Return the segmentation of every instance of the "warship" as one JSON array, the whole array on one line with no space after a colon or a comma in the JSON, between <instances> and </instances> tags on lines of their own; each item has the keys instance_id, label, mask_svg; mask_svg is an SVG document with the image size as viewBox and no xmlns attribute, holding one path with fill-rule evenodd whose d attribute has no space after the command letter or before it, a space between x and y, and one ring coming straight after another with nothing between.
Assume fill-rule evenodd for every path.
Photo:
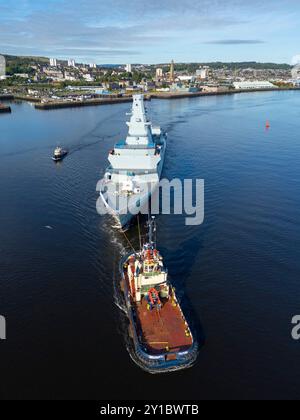
<instances>
[{"instance_id":1,"label":"warship","mask_svg":"<svg viewBox=\"0 0 300 420\"><path fill-rule=\"evenodd\" d=\"M157 189L162 173L167 143L167 136L160 127L155 127L148 118L144 103L144 95L133 95L132 113L128 114L131 118L127 124L129 129L127 138L115 145L113 150L110 151L108 159L110 164L106 171L100 193L101 199L108 213L115 217L118 227L123 228L130 224L131 220L147 205L151 196Z\"/></svg>"}]
</instances>

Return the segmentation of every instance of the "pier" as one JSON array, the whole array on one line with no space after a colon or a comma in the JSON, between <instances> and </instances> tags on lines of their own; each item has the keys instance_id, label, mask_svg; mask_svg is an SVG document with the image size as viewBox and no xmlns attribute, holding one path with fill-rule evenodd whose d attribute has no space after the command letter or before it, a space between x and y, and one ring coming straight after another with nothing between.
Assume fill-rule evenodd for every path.
<instances>
[{"instance_id":1,"label":"pier","mask_svg":"<svg viewBox=\"0 0 300 420\"><path fill-rule=\"evenodd\" d=\"M188 92L180 93L172 92L156 93L151 95L151 98L154 99L168 100L177 99L191 98L200 97L210 96L231 95L243 93L252 93L281 91L294 90L300 90L300 88L267 88L265 89L246 89L224 90L220 90L216 92L207 92L203 91L195 92Z\"/></svg>"},{"instance_id":2,"label":"pier","mask_svg":"<svg viewBox=\"0 0 300 420\"><path fill-rule=\"evenodd\" d=\"M11 113L11 107L9 106L4 105L0 103L0 113Z\"/></svg>"},{"instance_id":3,"label":"pier","mask_svg":"<svg viewBox=\"0 0 300 420\"><path fill-rule=\"evenodd\" d=\"M65 108L74 108L88 106L96 106L117 104L124 103L132 103L132 95L127 96L113 96L90 99L79 101L58 101L40 102L35 104L35 108L39 110L51 110ZM212 96L231 95L242 93L249 93L273 91L300 90L299 88L276 88L272 89L261 89L241 90L243 89L235 90L221 90L217 92L205 92L201 91L197 92L173 93L175 92L145 94L145 100L157 99L162 100L185 99L191 98Z\"/></svg>"},{"instance_id":4,"label":"pier","mask_svg":"<svg viewBox=\"0 0 300 420\"><path fill-rule=\"evenodd\" d=\"M0 101L9 100L13 100L15 98L14 95L10 94L0 94Z\"/></svg>"},{"instance_id":5,"label":"pier","mask_svg":"<svg viewBox=\"0 0 300 420\"><path fill-rule=\"evenodd\" d=\"M9 100L13 100L14 98L14 96L10 94L0 94L0 113L11 113L11 107L3 104L2 105L1 101Z\"/></svg>"},{"instance_id":6,"label":"pier","mask_svg":"<svg viewBox=\"0 0 300 420\"><path fill-rule=\"evenodd\" d=\"M0 95L0 100L19 100L34 103L35 108L39 110L51 110L67 108L74 108L90 106L99 106L126 103L132 103L132 95L121 96L115 95L106 95L92 99L76 100L47 100L35 97L23 95L10 95ZM250 89L220 90L216 92L207 92L203 91L195 92L158 92L145 94L145 100L149 101L152 99L164 100L185 99L201 97L227 95L231 95L243 93L252 93L294 90L299 92L300 88L295 87L293 88L280 88ZM11 112L11 107L0 104L0 112Z\"/></svg>"},{"instance_id":7,"label":"pier","mask_svg":"<svg viewBox=\"0 0 300 420\"><path fill-rule=\"evenodd\" d=\"M91 99L80 101L54 101L35 104L35 108L41 110L48 110L64 108L71 108L89 106L94 106L114 104L133 102L131 97L121 97L119 98L107 98L95 99Z\"/></svg>"}]
</instances>

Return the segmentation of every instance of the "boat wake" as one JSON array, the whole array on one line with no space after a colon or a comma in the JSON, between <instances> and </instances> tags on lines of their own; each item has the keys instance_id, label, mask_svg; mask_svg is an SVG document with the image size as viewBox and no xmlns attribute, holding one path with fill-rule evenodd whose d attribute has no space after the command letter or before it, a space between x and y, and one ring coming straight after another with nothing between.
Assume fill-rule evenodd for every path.
<instances>
[{"instance_id":1,"label":"boat wake","mask_svg":"<svg viewBox=\"0 0 300 420\"><path fill-rule=\"evenodd\" d=\"M120 134L120 133L115 134L117 135L107 136L95 136L97 135L92 136L93 137L99 139L92 142L86 143L80 143L77 145L76 145L69 149L70 150L70 154L74 154L75 153L83 150L87 148L91 147L100 143L107 139L116 137L116 136Z\"/></svg>"}]
</instances>

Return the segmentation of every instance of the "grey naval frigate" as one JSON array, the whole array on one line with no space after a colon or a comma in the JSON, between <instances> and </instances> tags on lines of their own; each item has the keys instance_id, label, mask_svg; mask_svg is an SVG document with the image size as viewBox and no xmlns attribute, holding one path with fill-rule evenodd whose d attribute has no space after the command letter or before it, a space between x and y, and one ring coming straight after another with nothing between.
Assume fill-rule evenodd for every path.
<instances>
[{"instance_id":1,"label":"grey naval frigate","mask_svg":"<svg viewBox=\"0 0 300 420\"><path fill-rule=\"evenodd\" d=\"M126 139L117 143L109 153L108 159L110 164L106 171L100 191L100 196L107 212L115 218L118 227L123 228L129 225L131 221L137 214L137 209L143 209L148 203L151 196L157 189L162 173L167 143L167 136L160 127L153 126L152 122L148 118L144 103L144 95L133 95L132 111L130 114L130 120L127 124L129 128L128 134Z\"/></svg>"}]
</instances>

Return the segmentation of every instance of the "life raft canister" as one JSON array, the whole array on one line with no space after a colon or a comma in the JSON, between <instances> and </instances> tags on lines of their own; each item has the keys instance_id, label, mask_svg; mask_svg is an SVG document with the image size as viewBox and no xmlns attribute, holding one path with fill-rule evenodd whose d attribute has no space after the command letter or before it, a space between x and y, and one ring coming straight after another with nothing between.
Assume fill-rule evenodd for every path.
<instances>
[{"instance_id":1,"label":"life raft canister","mask_svg":"<svg viewBox=\"0 0 300 420\"><path fill-rule=\"evenodd\" d=\"M155 305L156 304L160 306L161 305L161 301L160 300L158 291L154 288L153 288L151 289L150 289L148 293L149 299L152 305ZM155 295L156 299L157 302L154 301L153 295Z\"/></svg>"}]
</instances>

